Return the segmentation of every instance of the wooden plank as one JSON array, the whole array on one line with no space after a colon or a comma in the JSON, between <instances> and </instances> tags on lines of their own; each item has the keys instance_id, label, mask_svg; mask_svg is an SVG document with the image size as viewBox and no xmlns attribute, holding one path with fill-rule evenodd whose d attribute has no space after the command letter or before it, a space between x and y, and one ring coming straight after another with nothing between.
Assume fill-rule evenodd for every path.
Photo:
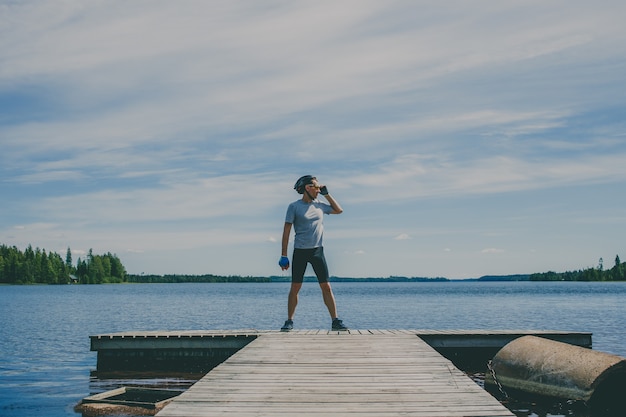
<instances>
[{"instance_id":1,"label":"wooden plank","mask_svg":"<svg viewBox=\"0 0 626 417\"><path fill-rule=\"evenodd\" d=\"M274 333L261 335L212 371L158 413L158 417L265 416L363 416L468 417L472 416L513 417L512 413L413 333L401 331L340 332L315 333Z\"/></svg>"}]
</instances>

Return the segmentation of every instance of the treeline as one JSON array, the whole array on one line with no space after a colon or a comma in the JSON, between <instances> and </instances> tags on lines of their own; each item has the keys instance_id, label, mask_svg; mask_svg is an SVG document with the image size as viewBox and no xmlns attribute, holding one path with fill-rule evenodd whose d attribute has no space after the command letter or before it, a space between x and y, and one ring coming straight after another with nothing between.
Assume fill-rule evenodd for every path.
<instances>
[{"instance_id":1,"label":"treeline","mask_svg":"<svg viewBox=\"0 0 626 417\"><path fill-rule=\"evenodd\" d=\"M626 262L623 264L617 254L613 268L605 269L603 263L603 259L600 258L598 266L594 268L588 268L583 270L562 272L559 273L550 271L543 273L535 273L530 275L529 279L532 281L622 281L626 280Z\"/></svg>"},{"instance_id":2,"label":"treeline","mask_svg":"<svg viewBox=\"0 0 626 417\"><path fill-rule=\"evenodd\" d=\"M332 282L370 282L374 283L381 282L385 283L386 282L446 282L450 281L449 279L440 277L435 278L419 277L390 276L388 277L344 277L330 276L329 279ZM291 277L289 274L284 276L270 276L270 282L291 282ZM304 282L317 282L317 278L314 276L304 276Z\"/></svg>"},{"instance_id":3,"label":"treeline","mask_svg":"<svg viewBox=\"0 0 626 417\"><path fill-rule=\"evenodd\" d=\"M133 283L221 283L228 282L232 283L243 282L269 282L271 281L269 277L256 277L248 276L244 277L238 276L222 276L209 274L201 275L179 275L174 274L170 275L126 275L126 282Z\"/></svg>"},{"instance_id":4,"label":"treeline","mask_svg":"<svg viewBox=\"0 0 626 417\"><path fill-rule=\"evenodd\" d=\"M0 245L0 283L7 284L67 284L71 283L90 284L113 283L126 282L126 270L119 258L113 254L95 255L91 249L85 259L78 258L76 265L72 261L72 254L70 248L67 249L65 260L55 252L48 252L44 249L34 248L30 245L23 251L14 246Z\"/></svg>"},{"instance_id":5,"label":"treeline","mask_svg":"<svg viewBox=\"0 0 626 417\"><path fill-rule=\"evenodd\" d=\"M68 247L65 259L55 252L48 252L44 249L33 249L30 244L23 252L14 246L0 245L0 284L94 284L127 282L132 283L181 283L185 282L200 283L276 282L291 281L289 276L258 277L252 276L223 276L210 274L200 275L129 275L117 255L109 253L97 255L90 249L85 259L78 258L74 265L71 251ZM626 262L622 263L618 255L616 256L614 266L605 270L601 257L598 266L577 271L536 273L528 275L518 275L503 277L481 277L478 281L497 280L564 281L626 281ZM393 276L386 278L347 278L331 277L331 281L412 282L436 282L449 281L445 278L398 277ZM305 280L317 280L313 277L306 277Z\"/></svg>"}]
</instances>

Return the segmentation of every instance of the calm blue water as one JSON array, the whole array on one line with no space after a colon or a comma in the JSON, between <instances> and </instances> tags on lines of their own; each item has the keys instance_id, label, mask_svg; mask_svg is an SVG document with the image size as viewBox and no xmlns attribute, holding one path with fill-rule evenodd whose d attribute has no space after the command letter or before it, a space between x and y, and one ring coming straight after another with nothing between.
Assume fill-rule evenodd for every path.
<instances>
[{"instance_id":1,"label":"calm blue water","mask_svg":"<svg viewBox=\"0 0 626 417\"><path fill-rule=\"evenodd\" d=\"M124 381L102 381L90 376L96 365L96 353L89 350L89 336L101 333L136 330L279 329L286 316L287 283L267 284L156 284L77 286L0 286L0 415L4 417L43 416L78 416L72 408L85 396L108 389ZM593 332L594 349L626 356L626 325L626 283L542 283L516 282L508 283L449 282L445 283L333 283L340 315L352 329L519 329L582 331ZM295 322L295 328L327 328L331 325L316 283L304 283Z\"/></svg>"}]
</instances>

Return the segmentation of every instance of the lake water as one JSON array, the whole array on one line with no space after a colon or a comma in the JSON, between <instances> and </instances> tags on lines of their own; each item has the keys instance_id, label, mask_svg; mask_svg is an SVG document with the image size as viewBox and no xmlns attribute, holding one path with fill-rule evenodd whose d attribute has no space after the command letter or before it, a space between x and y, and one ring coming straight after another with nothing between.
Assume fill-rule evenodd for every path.
<instances>
[{"instance_id":1,"label":"lake water","mask_svg":"<svg viewBox=\"0 0 626 417\"><path fill-rule=\"evenodd\" d=\"M73 286L0 286L0 417L44 416L79 416L72 409L83 397L129 383L123 380L101 380L91 375L96 366L96 353L90 351L89 336L100 333L141 330L279 329L286 317L287 283L241 284L152 284ZM341 283L333 283L341 318L353 329L521 329L577 331L592 332L594 349L626 357L626 283L578 283L568 282L546 283L519 282L501 283L474 282L410 283ZM330 324L317 284L307 282L302 289L294 327L304 329L328 329ZM148 385L187 386L193 381L182 379L138 381ZM519 416L562 415L531 411L515 411Z\"/></svg>"}]
</instances>

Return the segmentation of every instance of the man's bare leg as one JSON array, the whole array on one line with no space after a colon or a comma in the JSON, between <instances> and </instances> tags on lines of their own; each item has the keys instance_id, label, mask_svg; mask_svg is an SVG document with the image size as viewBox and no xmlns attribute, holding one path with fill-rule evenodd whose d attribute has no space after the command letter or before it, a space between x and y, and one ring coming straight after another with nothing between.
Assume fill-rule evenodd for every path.
<instances>
[{"instance_id":1,"label":"man's bare leg","mask_svg":"<svg viewBox=\"0 0 626 417\"><path fill-rule=\"evenodd\" d=\"M302 283L296 283L292 282L288 298L288 319L293 320L298 302L298 294L302 286Z\"/></svg>"},{"instance_id":2,"label":"man's bare leg","mask_svg":"<svg viewBox=\"0 0 626 417\"><path fill-rule=\"evenodd\" d=\"M332 290L331 286L329 282L324 282L319 284L321 289L324 302L332 319L338 318L337 311L335 299Z\"/></svg>"}]
</instances>

